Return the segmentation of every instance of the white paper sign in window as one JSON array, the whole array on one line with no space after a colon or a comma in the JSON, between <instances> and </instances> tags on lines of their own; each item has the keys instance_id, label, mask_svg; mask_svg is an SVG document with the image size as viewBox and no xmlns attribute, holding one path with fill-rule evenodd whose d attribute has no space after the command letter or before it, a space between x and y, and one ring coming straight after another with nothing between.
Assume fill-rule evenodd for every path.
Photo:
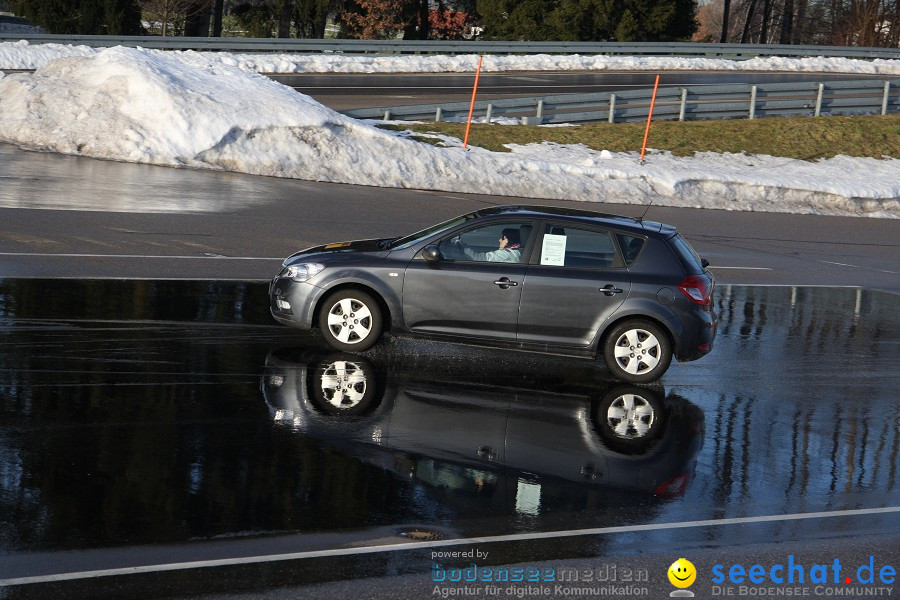
<instances>
[{"instance_id":1,"label":"white paper sign in window","mask_svg":"<svg viewBox=\"0 0 900 600\"><path fill-rule=\"evenodd\" d=\"M544 234L541 258L541 265L564 266L565 262L566 241L567 237L563 235Z\"/></svg>"}]
</instances>

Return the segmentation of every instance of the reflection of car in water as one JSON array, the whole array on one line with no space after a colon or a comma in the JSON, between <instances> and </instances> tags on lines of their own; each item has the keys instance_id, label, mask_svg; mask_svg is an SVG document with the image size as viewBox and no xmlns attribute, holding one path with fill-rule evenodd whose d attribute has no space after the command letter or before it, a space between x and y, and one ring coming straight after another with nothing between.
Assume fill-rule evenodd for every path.
<instances>
[{"instance_id":1,"label":"reflection of car in water","mask_svg":"<svg viewBox=\"0 0 900 600\"><path fill-rule=\"evenodd\" d=\"M520 387L487 385L452 376L436 377L433 369L419 370L421 375L390 372L355 354L310 355L299 349L269 353L261 389L275 422L400 475L440 487L477 491L496 484L499 476L517 475L519 482L567 481L590 486L606 486L670 497L683 494L690 479L702 441L704 420L702 411L689 401L653 388L591 380L575 383L537 377Z\"/></svg>"}]
</instances>

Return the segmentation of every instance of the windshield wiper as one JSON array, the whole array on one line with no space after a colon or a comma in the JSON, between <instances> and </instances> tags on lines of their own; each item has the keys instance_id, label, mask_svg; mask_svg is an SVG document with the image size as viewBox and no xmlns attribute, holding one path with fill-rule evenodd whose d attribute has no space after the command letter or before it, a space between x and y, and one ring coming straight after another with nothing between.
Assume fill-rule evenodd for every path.
<instances>
[{"instance_id":1,"label":"windshield wiper","mask_svg":"<svg viewBox=\"0 0 900 600\"><path fill-rule=\"evenodd\" d=\"M384 239L377 242L377 246L381 249L385 249L390 247L395 241L399 240L401 236L396 237Z\"/></svg>"}]
</instances>

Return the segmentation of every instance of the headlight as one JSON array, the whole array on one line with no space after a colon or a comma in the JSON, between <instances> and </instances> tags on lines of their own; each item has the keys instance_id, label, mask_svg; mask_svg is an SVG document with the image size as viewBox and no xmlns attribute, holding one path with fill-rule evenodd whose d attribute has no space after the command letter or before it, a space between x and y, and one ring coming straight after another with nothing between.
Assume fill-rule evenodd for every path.
<instances>
[{"instance_id":1,"label":"headlight","mask_svg":"<svg viewBox=\"0 0 900 600\"><path fill-rule=\"evenodd\" d=\"M284 268L279 275L279 277L290 278L298 282L304 282L323 270L325 266L318 263L301 263L299 264L289 265Z\"/></svg>"}]
</instances>

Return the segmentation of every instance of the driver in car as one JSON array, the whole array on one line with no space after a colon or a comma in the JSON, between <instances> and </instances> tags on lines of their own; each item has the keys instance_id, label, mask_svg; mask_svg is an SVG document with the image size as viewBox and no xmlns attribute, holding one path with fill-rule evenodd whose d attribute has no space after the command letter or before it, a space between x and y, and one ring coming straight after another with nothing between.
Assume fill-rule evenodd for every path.
<instances>
[{"instance_id":1,"label":"driver in car","mask_svg":"<svg viewBox=\"0 0 900 600\"><path fill-rule=\"evenodd\" d=\"M470 258L476 261L485 261L519 263L521 259L522 251L519 230L514 228L506 228L502 232L499 242L499 247L497 250L485 252L479 252L472 249L466 245L458 237L456 241L463 253Z\"/></svg>"}]
</instances>

